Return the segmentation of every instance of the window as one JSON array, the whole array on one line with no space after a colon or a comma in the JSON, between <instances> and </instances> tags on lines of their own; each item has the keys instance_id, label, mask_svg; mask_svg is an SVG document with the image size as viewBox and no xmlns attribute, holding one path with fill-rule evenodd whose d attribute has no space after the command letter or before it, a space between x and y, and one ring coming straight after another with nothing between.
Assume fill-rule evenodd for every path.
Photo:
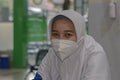
<instances>
[{"instance_id":1,"label":"window","mask_svg":"<svg viewBox=\"0 0 120 80\"><path fill-rule=\"evenodd\" d=\"M0 22L6 22L13 21L13 0L0 0Z\"/></svg>"}]
</instances>

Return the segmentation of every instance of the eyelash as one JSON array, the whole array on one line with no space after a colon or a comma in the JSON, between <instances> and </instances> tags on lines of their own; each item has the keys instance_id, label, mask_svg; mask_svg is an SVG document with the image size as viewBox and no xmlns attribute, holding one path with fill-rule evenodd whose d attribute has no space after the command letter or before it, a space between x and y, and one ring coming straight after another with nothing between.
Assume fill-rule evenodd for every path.
<instances>
[{"instance_id":1,"label":"eyelash","mask_svg":"<svg viewBox=\"0 0 120 80\"><path fill-rule=\"evenodd\" d=\"M67 32L64 36L68 38L74 35L71 35L73 34L68 33Z\"/></svg>"},{"instance_id":2,"label":"eyelash","mask_svg":"<svg viewBox=\"0 0 120 80\"><path fill-rule=\"evenodd\" d=\"M70 33L66 33L63 35L65 38L69 38L73 36L74 35ZM52 33L52 36L56 38L58 38L60 35L57 33Z\"/></svg>"},{"instance_id":3,"label":"eyelash","mask_svg":"<svg viewBox=\"0 0 120 80\"><path fill-rule=\"evenodd\" d=\"M52 36L56 37L60 35L57 33L52 33Z\"/></svg>"}]
</instances>

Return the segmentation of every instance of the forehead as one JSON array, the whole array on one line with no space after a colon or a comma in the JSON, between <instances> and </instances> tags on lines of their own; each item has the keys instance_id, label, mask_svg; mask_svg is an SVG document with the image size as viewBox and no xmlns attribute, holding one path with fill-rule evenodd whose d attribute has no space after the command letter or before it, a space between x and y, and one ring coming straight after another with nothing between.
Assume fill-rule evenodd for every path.
<instances>
[{"instance_id":1,"label":"forehead","mask_svg":"<svg viewBox=\"0 0 120 80\"><path fill-rule=\"evenodd\" d=\"M58 24L63 24L63 25L67 24L73 26L74 28L74 25L72 21L68 18L66 16L60 15L58 15L52 19L51 22L51 26L52 28L54 24L54 26Z\"/></svg>"},{"instance_id":2,"label":"forehead","mask_svg":"<svg viewBox=\"0 0 120 80\"><path fill-rule=\"evenodd\" d=\"M68 19L64 18L60 19L58 19L53 22L52 25L57 24L55 23L60 24L69 24L74 25L72 21Z\"/></svg>"},{"instance_id":3,"label":"forehead","mask_svg":"<svg viewBox=\"0 0 120 80\"><path fill-rule=\"evenodd\" d=\"M60 19L58 20L57 20L53 23L52 24L51 28L54 29L58 29L67 30L68 29L75 30L74 24L69 20L67 19Z\"/></svg>"}]
</instances>

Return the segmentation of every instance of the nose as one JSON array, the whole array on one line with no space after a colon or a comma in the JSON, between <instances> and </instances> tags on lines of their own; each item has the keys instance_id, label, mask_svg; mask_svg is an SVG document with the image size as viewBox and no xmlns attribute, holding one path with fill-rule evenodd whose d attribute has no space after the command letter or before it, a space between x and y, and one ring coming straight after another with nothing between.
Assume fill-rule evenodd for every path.
<instances>
[{"instance_id":1,"label":"nose","mask_svg":"<svg viewBox=\"0 0 120 80\"><path fill-rule=\"evenodd\" d=\"M59 39L65 39L64 35L62 34L60 34Z\"/></svg>"}]
</instances>

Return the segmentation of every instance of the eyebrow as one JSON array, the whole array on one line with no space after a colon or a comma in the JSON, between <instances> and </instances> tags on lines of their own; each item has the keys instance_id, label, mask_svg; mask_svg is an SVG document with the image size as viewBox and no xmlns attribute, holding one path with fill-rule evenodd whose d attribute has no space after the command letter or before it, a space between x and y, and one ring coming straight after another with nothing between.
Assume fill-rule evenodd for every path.
<instances>
[{"instance_id":1,"label":"eyebrow","mask_svg":"<svg viewBox=\"0 0 120 80\"><path fill-rule=\"evenodd\" d=\"M74 33L74 31L72 30L65 30L65 32L70 32Z\"/></svg>"},{"instance_id":2,"label":"eyebrow","mask_svg":"<svg viewBox=\"0 0 120 80\"><path fill-rule=\"evenodd\" d=\"M53 30L50 32L59 32L57 30Z\"/></svg>"}]
</instances>

